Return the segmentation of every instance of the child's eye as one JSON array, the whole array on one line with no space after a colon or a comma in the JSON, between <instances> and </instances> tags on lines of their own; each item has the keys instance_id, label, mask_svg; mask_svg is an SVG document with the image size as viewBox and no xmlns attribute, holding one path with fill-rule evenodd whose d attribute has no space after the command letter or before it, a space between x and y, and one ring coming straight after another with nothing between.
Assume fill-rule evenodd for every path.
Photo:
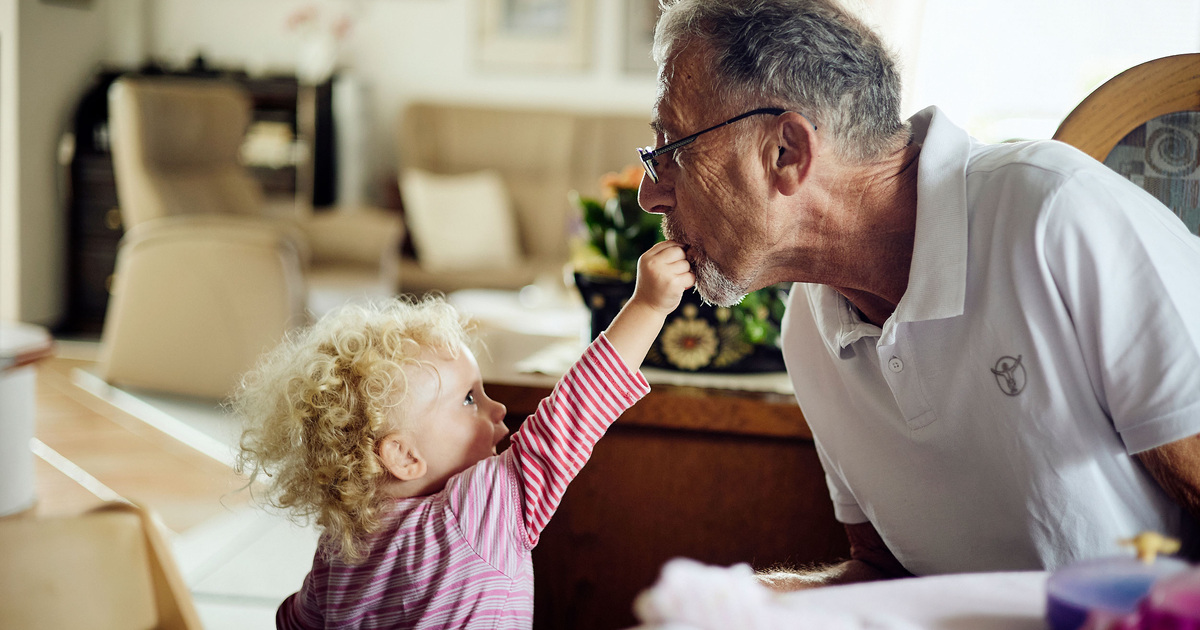
<instances>
[{"instance_id":1,"label":"child's eye","mask_svg":"<svg viewBox=\"0 0 1200 630\"><path fill-rule=\"evenodd\" d=\"M475 400L472 392L468 392L464 400L463 405L471 405L475 404Z\"/></svg>"}]
</instances>

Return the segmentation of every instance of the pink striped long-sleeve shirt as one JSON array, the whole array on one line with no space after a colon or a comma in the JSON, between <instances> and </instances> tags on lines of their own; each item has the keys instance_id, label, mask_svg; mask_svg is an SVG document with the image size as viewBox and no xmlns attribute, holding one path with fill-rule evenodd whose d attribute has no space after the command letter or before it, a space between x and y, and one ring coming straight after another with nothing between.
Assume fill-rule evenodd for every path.
<instances>
[{"instance_id":1,"label":"pink striped long-sleeve shirt","mask_svg":"<svg viewBox=\"0 0 1200 630\"><path fill-rule=\"evenodd\" d=\"M347 565L318 551L312 568L299 591L284 601L277 613L277 628L314 628L529 629L532 625L533 591L532 550L570 483L589 458L593 447L615 419L650 390L641 373L631 374L604 335L596 340L512 438L511 447L501 454L484 460L450 479L442 491L429 496L397 500L381 532L372 537L368 557L361 565Z\"/></svg>"}]
</instances>

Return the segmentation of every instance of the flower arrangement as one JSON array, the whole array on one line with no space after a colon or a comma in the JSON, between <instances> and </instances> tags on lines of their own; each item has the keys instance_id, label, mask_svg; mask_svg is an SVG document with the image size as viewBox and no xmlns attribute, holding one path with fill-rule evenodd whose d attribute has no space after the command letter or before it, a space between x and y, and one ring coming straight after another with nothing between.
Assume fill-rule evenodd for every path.
<instances>
[{"instance_id":1,"label":"flower arrangement","mask_svg":"<svg viewBox=\"0 0 1200 630\"><path fill-rule=\"evenodd\" d=\"M638 256L663 238L661 227L661 215L644 212L638 205L637 194L643 170L639 165L627 166L621 173L609 173L601 177L602 199L580 196L576 190L571 192L572 202L581 212L585 235L572 244L572 264L576 271L593 275L615 277L631 281L635 275Z\"/></svg>"},{"instance_id":2,"label":"flower arrangement","mask_svg":"<svg viewBox=\"0 0 1200 630\"><path fill-rule=\"evenodd\" d=\"M618 173L609 173L601 178L602 197L598 200L571 192L572 203L580 210L581 227L579 236L571 243L571 260L576 284L592 313L592 337L605 328L632 292L638 257L662 238L661 215L644 212L637 203L637 194L643 171L640 165L632 165ZM785 306L786 287L777 285L750 293L738 305L728 308L705 304L694 291L685 293L681 306L670 317L646 359L650 365L688 371L766 371L783 369L779 343L780 324Z\"/></svg>"}]
</instances>

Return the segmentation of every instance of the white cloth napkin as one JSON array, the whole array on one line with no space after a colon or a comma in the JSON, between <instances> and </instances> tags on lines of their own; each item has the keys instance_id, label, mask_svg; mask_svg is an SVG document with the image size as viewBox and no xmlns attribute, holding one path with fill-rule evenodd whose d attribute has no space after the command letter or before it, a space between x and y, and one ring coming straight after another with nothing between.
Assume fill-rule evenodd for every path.
<instances>
[{"instance_id":1,"label":"white cloth napkin","mask_svg":"<svg viewBox=\"0 0 1200 630\"><path fill-rule=\"evenodd\" d=\"M637 598L634 608L644 630L773 630L785 628L832 630L915 630L919 627L902 619L879 614L859 614L853 611L831 609L820 606L793 606L788 604L788 596L774 593L757 582L749 565L740 564L727 568L708 566L691 560L675 559L666 564L657 583Z\"/></svg>"},{"instance_id":2,"label":"white cloth napkin","mask_svg":"<svg viewBox=\"0 0 1200 630\"><path fill-rule=\"evenodd\" d=\"M775 629L882 630L1045 630L1046 571L976 573L933 576L825 587L780 594L759 585L748 565L741 564L726 568L705 565L689 560L675 559L666 564L657 583L637 598L634 610L643 624L639 630Z\"/></svg>"}]
</instances>

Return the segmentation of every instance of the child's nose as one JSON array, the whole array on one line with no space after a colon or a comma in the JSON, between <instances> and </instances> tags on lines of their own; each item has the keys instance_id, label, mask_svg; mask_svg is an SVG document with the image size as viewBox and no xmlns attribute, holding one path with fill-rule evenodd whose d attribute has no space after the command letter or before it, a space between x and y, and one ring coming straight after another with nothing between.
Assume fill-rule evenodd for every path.
<instances>
[{"instance_id":1,"label":"child's nose","mask_svg":"<svg viewBox=\"0 0 1200 630\"><path fill-rule=\"evenodd\" d=\"M495 407L493 421L496 423L502 423L507 415L507 409L505 405L498 402L494 402Z\"/></svg>"}]
</instances>

